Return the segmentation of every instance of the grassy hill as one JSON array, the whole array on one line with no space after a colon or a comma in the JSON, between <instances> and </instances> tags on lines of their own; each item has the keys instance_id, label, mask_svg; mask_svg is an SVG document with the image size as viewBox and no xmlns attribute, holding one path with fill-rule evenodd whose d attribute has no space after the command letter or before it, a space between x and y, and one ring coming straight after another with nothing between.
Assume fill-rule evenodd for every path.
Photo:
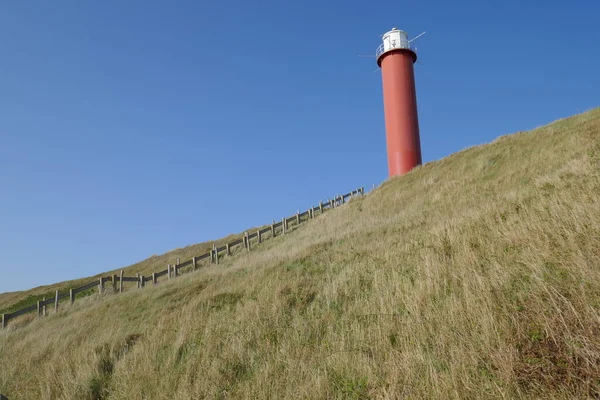
<instances>
[{"instance_id":1,"label":"grassy hill","mask_svg":"<svg viewBox=\"0 0 600 400\"><path fill-rule=\"evenodd\" d=\"M598 398L600 394L600 108L532 131L505 136L488 145L471 148L384 183L376 191L315 219L290 234L270 240L249 253L157 286L118 295L92 296L57 314L0 332L0 393L12 398L102 399L197 398L428 398Z\"/></svg>"}]
</instances>

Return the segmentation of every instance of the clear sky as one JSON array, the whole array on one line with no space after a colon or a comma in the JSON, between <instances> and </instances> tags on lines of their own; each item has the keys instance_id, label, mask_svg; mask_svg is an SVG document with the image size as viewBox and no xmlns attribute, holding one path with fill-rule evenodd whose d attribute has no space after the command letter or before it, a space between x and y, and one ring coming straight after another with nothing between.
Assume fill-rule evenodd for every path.
<instances>
[{"instance_id":1,"label":"clear sky","mask_svg":"<svg viewBox=\"0 0 600 400\"><path fill-rule=\"evenodd\" d=\"M374 59L357 57L375 52L381 34L396 26L414 36L426 30L427 34L416 41L420 63L415 66L421 135L424 161L436 160L470 146L489 142L499 135L530 129L600 105L600 1L400 1L396 2L348 1L75 1L52 2L5 2L0 13L0 292L19 290L118 268L185 245L211 240L293 214L333 195L383 182L387 175L381 81Z\"/></svg>"}]
</instances>

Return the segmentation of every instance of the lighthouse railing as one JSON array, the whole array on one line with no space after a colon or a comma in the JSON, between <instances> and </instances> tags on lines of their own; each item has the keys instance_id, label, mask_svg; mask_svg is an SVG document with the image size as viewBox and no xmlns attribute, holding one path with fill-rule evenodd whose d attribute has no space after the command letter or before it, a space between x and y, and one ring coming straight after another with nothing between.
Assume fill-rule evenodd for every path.
<instances>
[{"instance_id":1,"label":"lighthouse railing","mask_svg":"<svg viewBox=\"0 0 600 400\"><path fill-rule=\"evenodd\" d=\"M397 49L407 49L412 51L415 53L417 52L417 48L411 44L407 41L401 41L401 43L399 44L394 44L391 46L387 48L385 42L380 45L379 45L376 51L376 58L379 58L383 53Z\"/></svg>"}]
</instances>

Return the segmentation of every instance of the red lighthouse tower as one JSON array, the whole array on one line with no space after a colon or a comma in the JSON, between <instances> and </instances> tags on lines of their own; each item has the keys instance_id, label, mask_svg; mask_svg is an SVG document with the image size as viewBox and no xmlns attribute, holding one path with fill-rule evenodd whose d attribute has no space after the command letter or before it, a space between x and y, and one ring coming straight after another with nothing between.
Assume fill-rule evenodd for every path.
<instances>
[{"instance_id":1,"label":"red lighthouse tower","mask_svg":"<svg viewBox=\"0 0 600 400\"><path fill-rule=\"evenodd\" d=\"M382 73L388 163L389 177L404 174L422 163L417 110L414 72L413 65L417 58L416 49L411 45L406 32L394 28L383 35L383 42L376 51L377 64L381 67Z\"/></svg>"}]
</instances>

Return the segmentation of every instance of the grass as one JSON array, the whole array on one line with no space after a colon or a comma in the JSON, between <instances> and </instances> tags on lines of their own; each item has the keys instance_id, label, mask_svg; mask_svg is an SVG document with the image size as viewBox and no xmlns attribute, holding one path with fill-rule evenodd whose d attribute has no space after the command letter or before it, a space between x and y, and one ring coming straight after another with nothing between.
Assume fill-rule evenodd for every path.
<instances>
[{"instance_id":1,"label":"grass","mask_svg":"<svg viewBox=\"0 0 600 400\"><path fill-rule=\"evenodd\" d=\"M504 136L487 145L471 148L388 181L364 198L356 199L286 235L266 242L249 253L154 287L117 295L93 295L56 314L24 324L14 324L0 334L0 392L11 398L85 399L202 398L351 398L355 399L540 398L564 399L600 398L600 108L532 131Z\"/></svg>"}]
</instances>

